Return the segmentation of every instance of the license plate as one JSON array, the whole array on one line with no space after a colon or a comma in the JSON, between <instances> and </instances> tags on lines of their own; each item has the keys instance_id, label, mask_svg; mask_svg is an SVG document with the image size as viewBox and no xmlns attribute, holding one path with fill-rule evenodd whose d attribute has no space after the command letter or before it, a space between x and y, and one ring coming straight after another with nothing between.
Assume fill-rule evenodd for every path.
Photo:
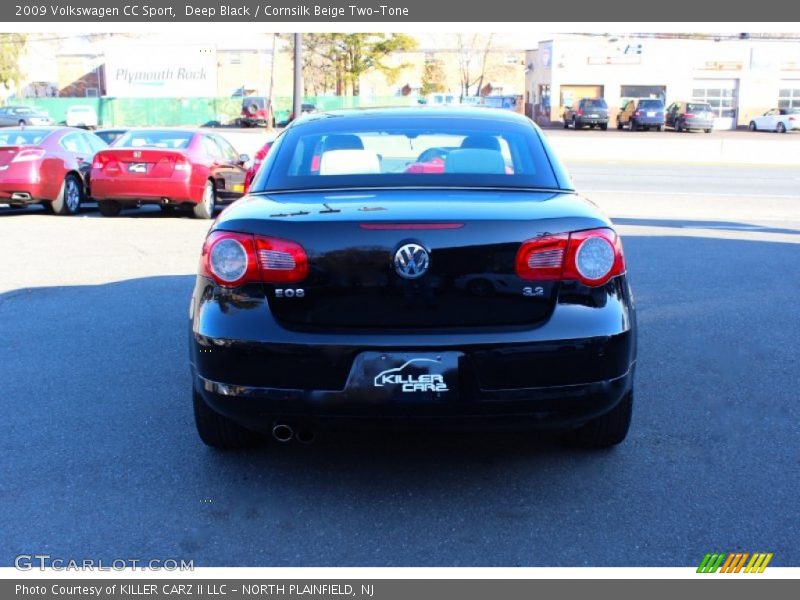
<instances>
[{"instance_id":1,"label":"license plate","mask_svg":"<svg viewBox=\"0 0 800 600\"><path fill-rule=\"evenodd\" d=\"M147 173L147 163L131 163L128 168L129 172L134 173Z\"/></svg>"},{"instance_id":2,"label":"license plate","mask_svg":"<svg viewBox=\"0 0 800 600\"><path fill-rule=\"evenodd\" d=\"M591 114L590 113L589 118L597 118L600 116L597 114Z\"/></svg>"},{"instance_id":3,"label":"license plate","mask_svg":"<svg viewBox=\"0 0 800 600\"><path fill-rule=\"evenodd\" d=\"M244 185L242 184L234 184L232 187L232 191L236 193L243 193L244 189Z\"/></svg>"},{"instance_id":4,"label":"license plate","mask_svg":"<svg viewBox=\"0 0 800 600\"><path fill-rule=\"evenodd\" d=\"M449 401L458 397L458 363L462 354L458 352L393 352L389 353L373 352L364 352L359 354L354 362L347 385L347 390L354 396L363 396L372 401L384 401L408 403Z\"/></svg>"},{"instance_id":5,"label":"license plate","mask_svg":"<svg viewBox=\"0 0 800 600\"><path fill-rule=\"evenodd\" d=\"M648 117L654 117L656 114L656 112L654 111L648 111L647 114Z\"/></svg>"}]
</instances>

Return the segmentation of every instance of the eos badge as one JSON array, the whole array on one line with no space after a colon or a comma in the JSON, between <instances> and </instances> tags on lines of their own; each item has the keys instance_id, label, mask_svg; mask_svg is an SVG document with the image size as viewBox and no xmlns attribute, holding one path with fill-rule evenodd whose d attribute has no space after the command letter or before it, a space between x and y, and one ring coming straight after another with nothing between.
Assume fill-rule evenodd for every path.
<instances>
[{"instance_id":1,"label":"eos badge","mask_svg":"<svg viewBox=\"0 0 800 600\"><path fill-rule=\"evenodd\" d=\"M305 292L303 288L289 288L285 289L279 288L275 290L275 297L280 298L302 298L305 296Z\"/></svg>"}]
</instances>

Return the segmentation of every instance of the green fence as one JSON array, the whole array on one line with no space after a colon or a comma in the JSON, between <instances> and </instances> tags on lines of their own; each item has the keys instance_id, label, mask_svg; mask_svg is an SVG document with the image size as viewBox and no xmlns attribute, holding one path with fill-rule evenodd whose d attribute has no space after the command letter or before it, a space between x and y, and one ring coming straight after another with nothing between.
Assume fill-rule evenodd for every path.
<instances>
[{"instance_id":1,"label":"green fence","mask_svg":"<svg viewBox=\"0 0 800 600\"><path fill-rule=\"evenodd\" d=\"M91 105L98 114L100 125L104 127L119 126L207 126L232 124L241 113L242 98L31 98L18 100L14 103L35 106L46 111L58 123L65 123L67 110L71 105ZM314 104L318 110L329 110L376 106L405 106L415 103L414 98L393 96L385 97L361 97L313 96L304 98L302 102ZM287 120L292 106L292 97L278 97L274 99L275 118L278 123Z\"/></svg>"}]
</instances>

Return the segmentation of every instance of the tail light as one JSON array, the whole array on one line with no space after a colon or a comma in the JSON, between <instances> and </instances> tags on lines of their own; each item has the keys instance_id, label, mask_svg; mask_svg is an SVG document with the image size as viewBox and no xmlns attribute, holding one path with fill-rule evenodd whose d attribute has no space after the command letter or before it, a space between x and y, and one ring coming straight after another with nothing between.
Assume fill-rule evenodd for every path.
<instances>
[{"instance_id":1,"label":"tail light","mask_svg":"<svg viewBox=\"0 0 800 600\"><path fill-rule=\"evenodd\" d=\"M201 275L211 278L219 285L226 287L236 287L253 282L276 283L289 283L301 281L308 275L308 262L306 253L300 244L291 241L247 234L219 231L214 231L207 237L202 250L199 271Z\"/></svg>"},{"instance_id":2,"label":"tail light","mask_svg":"<svg viewBox=\"0 0 800 600\"><path fill-rule=\"evenodd\" d=\"M634 114L635 117L640 117L642 112L637 110Z\"/></svg>"},{"instance_id":3,"label":"tail light","mask_svg":"<svg viewBox=\"0 0 800 600\"><path fill-rule=\"evenodd\" d=\"M177 157L174 167L174 171L187 172L191 172L191 164L186 158L182 157Z\"/></svg>"},{"instance_id":4,"label":"tail light","mask_svg":"<svg viewBox=\"0 0 800 600\"><path fill-rule=\"evenodd\" d=\"M621 243L616 233L609 229L604 228L551 236L545 236L524 242L517 253L515 261L515 271L522 279L539 281L554 280L576 280L588 286L597 286L605 284L612 278L625 272L625 264Z\"/></svg>"},{"instance_id":5,"label":"tail light","mask_svg":"<svg viewBox=\"0 0 800 600\"><path fill-rule=\"evenodd\" d=\"M112 170L116 169L119 170L119 164L116 158L110 155L99 153L95 155L93 160L92 167L93 169L104 170Z\"/></svg>"},{"instance_id":6,"label":"tail light","mask_svg":"<svg viewBox=\"0 0 800 600\"><path fill-rule=\"evenodd\" d=\"M42 148L26 148L18 152L11 161L13 163L26 162L38 160L44 157L46 151Z\"/></svg>"},{"instance_id":7,"label":"tail light","mask_svg":"<svg viewBox=\"0 0 800 600\"><path fill-rule=\"evenodd\" d=\"M583 116L583 110L578 110L577 112L577 116Z\"/></svg>"},{"instance_id":8,"label":"tail light","mask_svg":"<svg viewBox=\"0 0 800 600\"><path fill-rule=\"evenodd\" d=\"M685 113L684 116L684 118L691 119L689 118L693 118L696 116L692 113Z\"/></svg>"}]
</instances>

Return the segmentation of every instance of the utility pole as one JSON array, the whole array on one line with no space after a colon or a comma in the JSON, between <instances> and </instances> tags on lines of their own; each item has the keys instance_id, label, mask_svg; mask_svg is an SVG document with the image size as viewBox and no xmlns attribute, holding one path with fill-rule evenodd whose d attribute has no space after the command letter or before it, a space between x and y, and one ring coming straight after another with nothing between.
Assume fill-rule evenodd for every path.
<instances>
[{"instance_id":1,"label":"utility pole","mask_svg":"<svg viewBox=\"0 0 800 600\"><path fill-rule=\"evenodd\" d=\"M273 32L271 60L271 66L269 86L270 119L267 125L268 129L272 129L275 120L274 116L275 106L274 83L276 44L278 34Z\"/></svg>"},{"instance_id":2,"label":"utility pole","mask_svg":"<svg viewBox=\"0 0 800 600\"><path fill-rule=\"evenodd\" d=\"M293 112L295 120L302 115L302 34L294 33L294 78L293 101Z\"/></svg>"}]
</instances>

